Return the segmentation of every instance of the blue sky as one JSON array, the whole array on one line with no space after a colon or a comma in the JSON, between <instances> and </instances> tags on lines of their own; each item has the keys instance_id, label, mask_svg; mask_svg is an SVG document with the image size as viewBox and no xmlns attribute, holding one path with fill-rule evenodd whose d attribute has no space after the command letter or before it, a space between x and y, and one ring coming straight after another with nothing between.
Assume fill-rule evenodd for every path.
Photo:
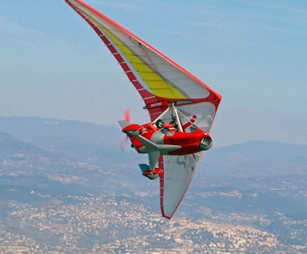
<instances>
[{"instance_id":1,"label":"blue sky","mask_svg":"<svg viewBox=\"0 0 307 254\"><path fill-rule=\"evenodd\" d=\"M228 0L157 1L137 0L116 1L88 0L86 2L126 28L189 71L223 96L222 101L213 126L211 134L217 146L227 145L252 140L280 141L290 143L307 144L307 1L285 0L264 1ZM94 32L90 28L63 0L56 1L18 0L2 0L0 4L0 116L35 116L82 120L102 124L117 124L117 120L122 118L124 109L130 107L133 121L143 123L149 120L146 112L142 110L143 102L116 62Z\"/></svg>"}]
</instances>

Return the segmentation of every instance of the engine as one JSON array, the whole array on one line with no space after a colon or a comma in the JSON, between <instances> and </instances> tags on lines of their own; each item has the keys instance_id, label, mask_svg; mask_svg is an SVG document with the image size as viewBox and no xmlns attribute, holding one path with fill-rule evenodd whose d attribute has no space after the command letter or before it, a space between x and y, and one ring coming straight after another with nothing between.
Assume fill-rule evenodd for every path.
<instances>
[{"instance_id":1,"label":"engine","mask_svg":"<svg viewBox=\"0 0 307 254\"><path fill-rule=\"evenodd\" d=\"M212 139L210 137L206 137L200 140L199 148L202 150L208 150L212 147L213 143Z\"/></svg>"},{"instance_id":2,"label":"engine","mask_svg":"<svg viewBox=\"0 0 307 254\"><path fill-rule=\"evenodd\" d=\"M136 136L140 134L143 130L142 126L141 126L137 124L133 124L129 125L122 129L122 132L126 133L129 137Z\"/></svg>"}]
</instances>

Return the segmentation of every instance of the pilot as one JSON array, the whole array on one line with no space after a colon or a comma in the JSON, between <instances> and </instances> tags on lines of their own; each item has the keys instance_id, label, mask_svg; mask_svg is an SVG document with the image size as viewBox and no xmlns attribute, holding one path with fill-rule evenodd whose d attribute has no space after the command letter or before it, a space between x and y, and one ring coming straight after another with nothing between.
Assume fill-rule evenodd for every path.
<instances>
[{"instance_id":1,"label":"pilot","mask_svg":"<svg viewBox=\"0 0 307 254\"><path fill-rule=\"evenodd\" d=\"M151 123L147 124L149 125L145 125L146 129L152 130L155 131L158 129L156 125Z\"/></svg>"},{"instance_id":2,"label":"pilot","mask_svg":"<svg viewBox=\"0 0 307 254\"><path fill-rule=\"evenodd\" d=\"M162 129L164 125L164 122L160 119L156 121L155 125L160 129Z\"/></svg>"}]
</instances>

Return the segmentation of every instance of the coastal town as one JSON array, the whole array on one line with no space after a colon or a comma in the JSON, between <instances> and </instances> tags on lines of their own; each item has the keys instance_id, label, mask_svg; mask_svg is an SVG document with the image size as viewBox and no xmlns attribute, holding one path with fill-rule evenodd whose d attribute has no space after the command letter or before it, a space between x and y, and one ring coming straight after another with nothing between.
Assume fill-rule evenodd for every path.
<instances>
[{"instance_id":1,"label":"coastal town","mask_svg":"<svg viewBox=\"0 0 307 254\"><path fill-rule=\"evenodd\" d=\"M275 252L287 249L293 253L298 253L303 250L303 246L295 246L287 247L280 243L275 235L249 226L236 225L214 222L202 219L197 220L185 217L177 217L170 221L163 218L141 204L136 204L127 196L117 197L101 196L103 197L61 196L55 198L32 191L29 195L42 197L49 205L43 206L32 204L24 204L14 201L10 201L8 215L5 221L2 221L0 229L0 252L26 252L57 253L68 252L91 252L100 253L151 252L167 253L171 251L175 253L183 253L204 252L208 253L229 252Z\"/></svg>"}]
</instances>

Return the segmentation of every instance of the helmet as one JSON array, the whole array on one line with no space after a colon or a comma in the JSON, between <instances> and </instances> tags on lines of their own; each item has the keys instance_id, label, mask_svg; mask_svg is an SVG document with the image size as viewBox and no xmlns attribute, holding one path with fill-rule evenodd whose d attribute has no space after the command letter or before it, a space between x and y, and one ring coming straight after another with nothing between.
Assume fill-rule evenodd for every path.
<instances>
[{"instance_id":1,"label":"helmet","mask_svg":"<svg viewBox=\"0 0 307 254\"><path fill-rule=\"evenodd\" d=\"M164 122L160 119L156 121L155 125L160 129L162 129L164 124Z\"/></svg>"}]
</instances>

